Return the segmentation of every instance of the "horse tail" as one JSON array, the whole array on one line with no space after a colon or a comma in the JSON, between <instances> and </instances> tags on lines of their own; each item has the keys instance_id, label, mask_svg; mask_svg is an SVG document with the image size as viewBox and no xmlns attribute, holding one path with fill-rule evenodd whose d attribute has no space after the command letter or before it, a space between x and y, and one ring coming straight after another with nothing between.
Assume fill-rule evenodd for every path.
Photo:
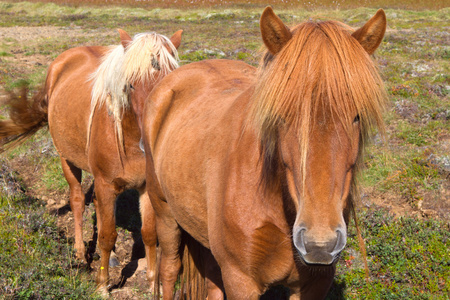
<instances>
[{"instance_id":1,"label":"horse tail","mask_svg":"<svg viewBox=\"0 0 450 300\"><path fill-rule=\"evenodd\" d=\"M184 243L182 259L182 272L180 280L180 299L194 300L201 299L206 299L207 293L205 275L205 256L209 250L204 247L187 233L183 231L182 236L182 245Z\"/></svg>"},{"instance_id":2,"label":"horse tail","mask_svg":"<svg viewBox=\"0 0 450 300\"><path fill-rule=\"evenodd\" d=\"M28 86L22 86L19 95L13 92L9 92L9 96L5 104L7 105L9 112L9 119L0 121L0 153L15 147L23 142L34 134L43 127L48 125L48 102L45 88L41 88L31 99L28 99Z\"/></svg>"}]
</instances>

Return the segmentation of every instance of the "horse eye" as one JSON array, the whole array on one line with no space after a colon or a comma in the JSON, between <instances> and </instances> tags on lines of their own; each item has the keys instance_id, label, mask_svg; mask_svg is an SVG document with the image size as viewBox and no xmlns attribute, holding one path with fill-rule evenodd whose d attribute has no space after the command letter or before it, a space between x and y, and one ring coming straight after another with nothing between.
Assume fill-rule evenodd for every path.
<instances>
[{"instance_id":1,"label":"horse eye","mask_svg":"<svg viewBox=\"0 0 450 300\"><path fill-rule=\"evenodd\" d=\"M353 123L358 123L360 121L360 117L359 114L354 118Z\"/></svg>"},{"instance_id":2,"label":"horse eye","mask_svg":"<svg viewBox=\"0 0 450 300\"><path fill-rule=\"evenodd\" d=\"M130 89L134 90L135 89L133 85L130 84L129 87Z\"/></svg>"},{"instance_id":3,"label":"horse eye","mask_svg":"<svg viewBox=\"0 0 450 300\"><path fill-rule=\"evenodd\" d=\"M152 66L155 70L160 71L161 69L160 65L158 61L154 56L152 59Z\"/></svg>"}]
</instances>

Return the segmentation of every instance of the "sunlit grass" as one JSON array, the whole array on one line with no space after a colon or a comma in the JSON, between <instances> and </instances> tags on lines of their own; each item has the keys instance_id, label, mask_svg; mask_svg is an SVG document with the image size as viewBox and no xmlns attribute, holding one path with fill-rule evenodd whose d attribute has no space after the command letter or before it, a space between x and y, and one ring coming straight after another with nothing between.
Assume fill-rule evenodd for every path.
<instances>
[{"instance_id":1,"label":"sunlit grass","mask_svg":"<svg viewBox=\"0 0 450 300\"><path fill-rule=\"evenodd\" d=\"M0 198L0 248L0 267L2 271L0 278L0 298L5 299L100 299L95 293L95 283L89 280L89 275L81 269L73 268L71 264L73 255L71 246L64 238L59 235L59 231L56 225L56 216L49 215L46 211L44 202L21 194L12 197L2 196Z\"/></svg>"}]
</instances>

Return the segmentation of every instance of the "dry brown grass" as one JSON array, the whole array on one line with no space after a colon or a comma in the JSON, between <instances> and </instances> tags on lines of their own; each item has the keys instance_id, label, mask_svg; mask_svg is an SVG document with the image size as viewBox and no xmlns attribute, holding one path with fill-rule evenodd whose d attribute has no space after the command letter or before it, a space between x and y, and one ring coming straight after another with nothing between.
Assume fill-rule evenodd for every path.
<instances>
[{"instance_id":1,"label":"dry brown grass","mask_svg":"<svg viewBox=\"0 0 450 300\"><path fill-rule=\"evenodd\" d=\"M212 7L216 8L221 7L263 7L269 5L279 8L301 8L311 10L324 8L349 9L360 7L387 8L393 8L413 10L438 10L449 6L449 0L28 0L31 2L49 2L74 6L83 5L119 5L148 8L199 8ZM14 2L16 0L8 0Z\"/></svg>"}]
</instances>

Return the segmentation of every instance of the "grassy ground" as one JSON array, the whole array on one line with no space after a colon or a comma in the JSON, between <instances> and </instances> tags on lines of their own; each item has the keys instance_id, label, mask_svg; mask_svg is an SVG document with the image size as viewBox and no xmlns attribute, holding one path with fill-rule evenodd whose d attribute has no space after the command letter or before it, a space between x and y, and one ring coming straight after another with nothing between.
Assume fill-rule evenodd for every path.
<instances>
[{"instance_id":1,"label":"grassy ground","mask_svg":"<svg viewBox=\"0 0 450 300\"><path fill-rule=\"evenodd\" d=\"M354 1L324 2L311 1L311 5L290 6L276 2L274 9L287 24L295 24L310 18L315 20L336 19L355 27L361 26L380 6L385 8L389 24L385 39L375 55L390 97L390 105L385 117L387 128L386 144L378 136L368 149L359 216L368 251L370 281L366 282L353 225L349 233L349 243L338 265L338 274L328 299L447 299L450 292L450 99L450 28L448 22L449 8L443 8L445 1L398 1L390 7L384 1L366 1L368 8L355 8ZM70 5L25 2L17 3L0 1L0 91L17 87L23 79L36 88L44 80L48 64L64 50L81 45L103 45L120 43L115 28L122 28L133 34L145 31L156 31L170 36L178 29L184 30L180 54L183 64L209 58L238 59L257 66L261 44L258 21L264 3L258 0L244 5L242 1L196 1L197 5L187 7L186 1L160 1L152 2L154 6L141 3L138 8L105 6L97 7L90 0L87 7L79 1L59 1ZM32 141L9 153L2 156L0 182L2 189L0 212L1 224L5 224L0 230L0 270L7 270L0 276L0 298L65 298L68 290L73 290L70 298L91 298L93 283L89 274L71 266L70 237L56 225L56 217L47 211L43 199L67 197L67 188L49 134L41 131ZM124 232L130 231L130 239L138 234L138 227L122 221L118 226Z\"/></svg>"},{"instance_id":2,"label":"grassy ground","mask_svg":"<svg viewBox=\"0 0 450 300\"><path fill-rule=\"evenodd\" d=\"M2 196L0 200L0 221L2 225L0 229L0 267L2 271L0 278L0 298L5 299L91 299L99 298L95 295L95 286L89 279L88 273L78 269L72 259L72 247L60 232L60 230L56 225L56 218L45 211L43 201L17 192L17 195L8 197Z\"/></svg>"},{"instance_id":3,"label":"grassy ground","mask_svg":"<svg viewBox=\"0 0 450 300\"><path fill-rule=\"evenodd\" d=\"M56 2L62 4L73 6L84 6L88 5L103 6L117 5L133 7L156 8L169 8L174 7L186 9L197 8L230 8L242 7L246 8L253 7L264 7L268 5L273 5L279 8L298 8L311 10L322 9L351 9L361 7L369 7L374 8L383 7L387 7L405 9L440 9L448 6L448 2L444 0L435 0L431 1L425 0L402 0L398 1L386 0L290 0L150 0L152 1L144 0L60 0L56 1L48 0L33 0L30 2Z\"/></svg>"}]
</instances>

